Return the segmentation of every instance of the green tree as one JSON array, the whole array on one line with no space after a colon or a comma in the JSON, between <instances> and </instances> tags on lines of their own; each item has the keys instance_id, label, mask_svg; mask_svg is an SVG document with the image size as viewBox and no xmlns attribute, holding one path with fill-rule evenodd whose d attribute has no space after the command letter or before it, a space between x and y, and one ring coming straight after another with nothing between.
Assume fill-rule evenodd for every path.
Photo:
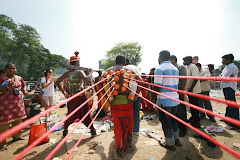
<instances>
[{"instance_id":1,"label":"green tree","mask_svg":"<svg viewBox=\"0 0 240 160\"><path fill-rule=\"evenodd\" d=\"M240 68L240 60L234 60L233 62L238 68L239 70Z\"/></svg>"},{"instance_id":2,"label":"green tree","mask_svg":"<svg viewBox=\"0 0 240 160\"><path fill-rule=\"evenodd\" d=\"M7 63L7 59L8 55L12 54L13 50L13 49L15 46L15 44L13 40L14 34L15 29L16 31L17 26L13 20L9 17L5 15L0 15L0 58L1 56L0 63L0 68L4 68L5 64Z\"/></svg>"},{"instance_id":3,"label":"green tree","mask_svg":"<svg viewBox=\"0 0 240 160\"><path fill-rule=\"evenodd\" d=\"M4 15L0 15L0 69L3 69L5 65L9 63L15 63L18 69L18 74L22 76L26 80L35 79L39 78L46 69L50 67L54 70L59 67L58 62L61 61L68 61L63 57L56 54L51 54L50 51L41 44L41 38L39 34L36 29L28 25L22 24L17 25L11 18Z\"/></svg>"},{"instance_id":4,"label":"green tree","mask_svg":"<svg viewBox=\"0 0 240 160\"><path fill-rule=\"evenodd\" d=\"M130 60L132 64L137 66L141 61L141 57L142 55L141 51L142 47L138 42L125 43L121 42L123 43L116 44L110 51L107 51L106 57L107 57L106 61L103 62L104 67L102 68L106 69L110 67L115 65L115 60L116 56L120 54L125 56Z\"/></svg>"}]
</instances>

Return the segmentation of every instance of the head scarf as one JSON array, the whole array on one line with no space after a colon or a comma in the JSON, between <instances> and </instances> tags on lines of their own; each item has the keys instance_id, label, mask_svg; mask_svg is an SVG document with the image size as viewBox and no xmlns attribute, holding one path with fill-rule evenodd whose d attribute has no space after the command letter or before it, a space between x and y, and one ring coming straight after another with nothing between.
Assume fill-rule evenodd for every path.
<instances>
[{"instance_id":1,"label":"head scarf","mask_svg":"<svg viewBox=\"0 0 240 160\"><path fill-rule=\"evenodd\" d=\"M71 62L78 61L80 61L80 57L78 56L79 52L76 51L74 54L76 55L71 57L70 58L70 64L71 66Z\"/></svg>"}]
</instances>

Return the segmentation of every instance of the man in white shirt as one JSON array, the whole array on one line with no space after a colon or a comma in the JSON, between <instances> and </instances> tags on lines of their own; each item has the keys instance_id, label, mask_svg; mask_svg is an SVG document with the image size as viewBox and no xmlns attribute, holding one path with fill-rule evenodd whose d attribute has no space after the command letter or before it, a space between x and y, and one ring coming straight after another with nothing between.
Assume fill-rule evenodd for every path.
<instances>
[{"instance_id":1,"label":"man in white shirt","mask_svg":"<svg viewBox=\"0 0 240 160\"><path fill-rule=\"evenodd\" d=\"M222 56L222 62L225 66L226 65L222 72L221 77L237 77L238 75L238 70L237 66L233 63L234 57L232 54L229 54ZM223 89L224 96L226 100L236 101L235 92L237 88L237 82L229 81L221 81L220 87ZM239 120L239 109L234 107L228 106L227 105L225 116L226 116ZM238 127L229 123L228 124L228 128L231 129L235 129Z\"/></svg>"},{"instance_id":2,"label":"man in white shirt","mask_svg":"<svg viewBox=\"0 0 240 160\"><path fill-rule=\"evenodd\" d=\"M140 118L139 111L140 111L140 107L141 97L139 97L134 101L133 106L133 113L134 119L133 134L135 135L139 135ZM126 58L126 62L125 63L127 67L133 70L136 74L140 75L140 71L139 71L138 67L132 64L131 63L128 58ZM135 93L137 90L137 84L136 82L131 80L129 84L129 86L134 92L132 92L134 96L135 95L134 91ZM140 94L141 96L141 91Z\"/></svg>"},{"instance_id":3,"label":"man in white shirt","mask_svg":"<svg viewBox=\"0 0 240 160\"><path fill-rule=\"evenodd\" d=\"M191 56L187 56L183 58L184 62L183 63L186 67L187 65L187 76L199 76L199 71L196 65L194 64L192 64L192 58ZM186 86L185 90L189 92L197 93L201 93L200 81L199 80L187 79ZM191 108L190 108L192 116L191 119L191 125L197 128L201 128L200 123L199 111L195 109ZM197 106L199 105L197 97L189 96L188 95L189 100L189 104L190 103Z\"/></svg>"},{"instance_id":4,"label":"man in white shirt","mask_svg":"<svg viewBox=\"0 0 240 160\"><path fill-rule=\"evenodd\" d=\"M209 96L209 92L211 91L211 88L208 80L200 80L201 92L202 96L203 95ZM211 101L209 100L199 98L199 106L203 108L207 109L211 111L213 111L212 108ZM194 64L197 66L199 70L200 76L205 77L210 77L211 75L211 74L208 69L203 70L202 67L203 66L199 63ZM203 119L206 117L205 112L200 112L200 118ZM209 115L207 115L208 116L210 121L215 122L215 120L213 116Z\"/></svg>"}]
</instances>

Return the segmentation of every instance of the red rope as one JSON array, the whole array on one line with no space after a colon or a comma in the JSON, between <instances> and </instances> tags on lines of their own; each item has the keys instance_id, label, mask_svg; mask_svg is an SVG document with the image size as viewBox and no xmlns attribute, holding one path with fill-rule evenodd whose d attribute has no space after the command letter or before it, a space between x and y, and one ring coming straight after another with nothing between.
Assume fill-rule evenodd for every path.
<instances>
[{"instance_id":1,"label":"red rope","mask_svg":"<svg viewBox=\"0 0 240 160\"><path fill-rule=\"evenodd\" d=\"M229 148L223 144L219 142L215 139L203 132L199 130L191 125L187 123L181 119L168 112L157 105L153 103L147 99L143 97L142 98L159 109L166 114L170 116L186 126L196 132L204 137L217 145L233 155L238 158L240 158L240 154L233 150ZM181 103L184 104L186 104L186 102L172 98L172 97L167 96L155 91L148 89L151 91L156 94L167 97L168 98ZM130 90L134 92L131 88L127 87ZM195 106L193 105L189 103L188 102L188 105ZM141 86L142 88L149 89L147 88ZM135 92L138 96L140 96L139 94Z\"/></svg>"},{"instance_id":2,"label":"red rope","mask_svg":"<svg viewBox=\"0 0 240 160\"><path fill-rule=\"evenodd\" d=\"M107 79L108 78L106 78L102 80L88 88L83 90L75 95L65 100L50 108L44 111L29 119L14 127L0 134L0 142L6 141L5 140L9 137L10 137L14 135L26 127L26 126L31 125L31 124L45 115L49 113L53 110L58 108L68 102L80 95L84 93L88 90L89 90L97 85Z\"/></svg>"},{"instance_id":3,"label":"red rope","mask_svg":"<svg viewBox=\"0 0 240 160\"><path fill-rule=\"evenodd\" d=\"M72 134L74 131L85 119L92 111L94 108L93 106L87 113L77 124L70 133L67 134L64 138L48 155L45 159L46 160L50 160L56 153L66 141ZM113 87L109 88L103 96L98 100L97 105L107 93L107 92ZM99 111L99 114L100 112L104 105L103 105ZM109 81L108 85L110 83ZM108 100L107 98L106 102ZM104 104L106 103L105 101ZM96 119L92 120L93 121ZM96 115L98 115L97 113Z\"/></svg>"},{"instance_id":4,"label":"red rope","mask_svg":"<svg viewBox=\"0 0 240 160\"><path fill-rule=\"evenodd\" d=\"M73 148L67 157L66 160L69 160L73 153L76 148L77 146L78 148L78 146L84 137L87 131L93 123L99 114L103 107L106 103L107 101L110 97L109 95L108 97L100 109L96 115L93 119L91 123L90 123L88 127L77 142L74 146ZM111 95L113 91L112 89L110 96Z\"/></svg>"},{"instance_id":5,"label":"red rope","mask_svg":"<svg viewBox=\"0 0 240 160\"><path fill-rule=\"evenodd\" d=\"M79 110L95 96L102 90L100 90L92 96L82 104L73 111L63 119L56 125L54 126L48 131L40 137L26 148L21 152L18 154L16 158L13 159L15 160L19 160L23 158L27 153L41 142L41 140L45 138L46 137L62 124L68 119L72 116ZM96 85L100 83L96 83L96 84L92 86L87 89L85 89L86 91L92 88ZM76 97L75 95L71 97L68 99L73 99L72 97ZM80 95L79 93L83 94L80 92L77 94L76 95ZM56 106L53 107L56 108ZM103 87L102 89L104 89ZM101 84L101 81L100 82Z\"/></svg>"},{"instance_id":6,"label":"red rope","mask_svg":"<svg viewBox=\"0 0 240 160\"><path fill-rule=\"evenodd\" d=\"M188 79L201 80L205 80L220 81L229 81L240 82L240 78L238 77L209 77L193 76L178 76L162 75L137 75L140 76L145 76L154 77L158 77L173 78Z\"/></svg>"},{"instance_id":7,"label":"red rope","mask_svg":"<svg viewBox=\"0 0 240 160\"><path fill-rule=\"evenodd\" d=\"M139 82L147 84L161 88L163 88L169 90L175 91L180 93L189 95L195 97L202 98L200 99L212 100L217 102L224 103L228 105L233 107L240 108L240 104L236 102L228 100L219 99L217 98L211 97L204 95L191 92L189 92L181 90L176 89L163 86L155 84L142 81L130 78L129 79Z\"/></svg>"},{"instance_id":8,"label":"red rope","mask_svg":"<svg viewBox=\"0 0 240 160\"><path fill-rule=\"evenodd\" d=\"M210 115L218 117L226 121L235 125L240 126L240 121L229 117L223 116L219 114L213 112L209 110L204 109L201 107L199 107L195 105L189 103L176 99L173 98L160 93L147 88L139 85L136 85L147 90L153 92L159 93L159 95L160 95L173 100L183 104L187 106L189 106L202 112L205 112ZM154 86L161 87L164 87L162 86L154 84ZM171 90L169 89L171 89L173 88L165 87L164 88ZM141 81L139 82L146 83L148 82ZM198 94L197 94L195 95L199 95L200 98L202 96ZM173 90L179 91L181 90L177 90L175 89ZM191 93L193 92L188 92ZM130 77L129 79L131 79ZM131 81L130 83L132 83ZM207 95L206 97L208 97Z\"/></svg>"}]
</instances>

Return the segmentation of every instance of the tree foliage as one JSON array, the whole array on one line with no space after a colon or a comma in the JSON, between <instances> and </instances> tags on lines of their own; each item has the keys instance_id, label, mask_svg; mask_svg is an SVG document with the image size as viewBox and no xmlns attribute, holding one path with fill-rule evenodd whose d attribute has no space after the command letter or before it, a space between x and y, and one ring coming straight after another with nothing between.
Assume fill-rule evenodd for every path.
<instances>
[{"instance_id":1,"label":"tree foliage","mask_svg":"<svg viewBox=\"0 0 240 160\"><path fill-rule=\"evenodd\" d=\"M36 29L28 25L22 24L17 25L11 18L5 15L0 15L0 68L3 69L6 64L12 63L16 64L18 70L18 74L22 76L26 80L32 79L36 79L42 76L43 71L50 67L53 69L59 68L58 63L60 61L66 61L65 57L55 54L51 54L49 50L44 47L41 43L41 38L39 34Z\"/></svg>"},{"instance_id":2,"label":"tree foliage","mask_svg":"<svg viewBox=\"0 0 240 160\"><path fill-rule=\"evenodd\" d=\"M131 62L133 64L137 66L141 61L141 57L142 55L141 51L142 47L138 42L125 43L121 42L123 43L116 44L110 51L107 51L106 57L107 57L106 61L104 61L103 65L105 66L102 68L106 69L110 67L115 65L115 60L116 56L120 54L126 56Z\"/></svg>"}]
</instances>

